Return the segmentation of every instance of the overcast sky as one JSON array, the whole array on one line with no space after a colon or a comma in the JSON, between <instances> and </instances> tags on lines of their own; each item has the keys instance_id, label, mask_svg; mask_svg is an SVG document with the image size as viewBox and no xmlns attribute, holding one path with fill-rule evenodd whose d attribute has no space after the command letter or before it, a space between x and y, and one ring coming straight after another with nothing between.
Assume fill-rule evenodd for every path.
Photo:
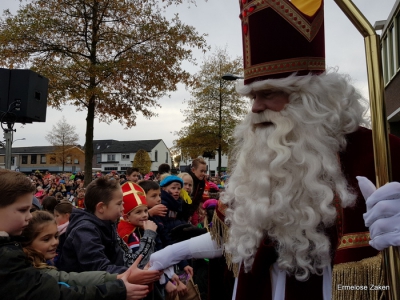
<instances>
[{"instance_id":1,"label":"overcast sky","mask_svg":"<svg viewBox=\"0 0 400 300\"><path fill-rule=\"evenodd\" d=\"M325 26L326 48L326 62L329 67L337 67L341 73L347 73L352 77L357 88L361 90L367 99L368 92L363 38L339 8L333 0L325 0ZM197 6L185 4L173 9L180 14L181 19L184 23L194 26L199 33L208 33L207 41L212 50L208 55L217 47L222 48L226 47L231 57L242 56L241 33L239 14L239 0L197 0ZM136 127L125 130L117 121L110 124L95 122L94 139L136 140L157 139L163 139L167 146L172 147L175 137L174 133L184 126L181 110L185 108L184 100L190 97L184 86L180 85L177 92L171 94L171 98L164 98L159 100L161 107L156 110L158 116L148 120L138 115ZM14 147L50 145L44 137L64 114L69 124L75 125L79 136L79 144L84 145L86 127L85 122L86 112L77 112L73 106L65 106L62 111L47 108L46 122L42 123L23 124L16 124L17 131L14 135L14 140L26 138L15 142ZM390 13L396 0L353 0L372 25L379 20L386 20ZM14 12L18 9L19 0L0 0L0 12L7 8ZM192 73L198 72L199 67L184 63L185 69ZM201 52L195 52L197 61L201 64L204 57Z\"/></svg>"}]
</instances>

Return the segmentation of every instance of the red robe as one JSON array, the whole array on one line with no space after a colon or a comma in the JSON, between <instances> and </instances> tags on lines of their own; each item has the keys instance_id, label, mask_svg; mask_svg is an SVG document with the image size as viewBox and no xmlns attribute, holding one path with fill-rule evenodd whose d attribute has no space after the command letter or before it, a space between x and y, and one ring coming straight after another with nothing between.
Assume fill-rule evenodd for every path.
<instances>
[{"instance_id":1,"label":"red robe","mask_svg":"<svg viewBox=\"0 0 400 300\"><path fill-rule=\"evenodd\" d=\"M337 202L337 218L336 225L326 230L331 240L332 258L332 265L357 261L378 255L378 251L369 245L369 230L364 224L363 215L366 211L365 201L359 189L356 176L365 176L375 184L375 174L372 137L371 130L360 127L358 131L347 135L347 146L345 151L339 154L342 169L348 183L358 194L355 206L343 209ZM277 255L274 245L266 238L260 246L256 254L252 269L249 273L240 272L236 296L236 300L260 299L265 300L272 299L271 281L269 268L276 261ZM286 276L286 291L285 300L300 299L323 299L322 292L322 276L312 275L306 282L297 281L293 276ZM222 267L223 263L220 259L210 264L210 294L209 299L232 299L233 273ZM390 135L390 144L392 167L392 181L400 181L400 157L396 154L400 152L400 138ZM218 218L223 219L223 212L217 211ZM223 277L220 272L225 272Z\"/></svg>"}]
</instances>

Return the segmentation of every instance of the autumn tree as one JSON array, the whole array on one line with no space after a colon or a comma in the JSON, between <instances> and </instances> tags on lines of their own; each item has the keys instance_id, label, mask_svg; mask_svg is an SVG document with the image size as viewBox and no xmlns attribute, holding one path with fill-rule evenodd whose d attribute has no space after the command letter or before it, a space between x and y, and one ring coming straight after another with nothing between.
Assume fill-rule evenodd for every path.
<instances>
[{"instance_id":1,"label":"autumn tree","mask_svg":"<svg viewBox=\"0 0 400 300\"><path fill-rule=\"evenodd\" d=\"M173 160L174 162L174 167L179 168L181 160L181 155L176 155L178 156L175 156Z\"/></svg>"},{"instance_id":2,"label":"autumn tree","mask_svg":"<svg viewBox=\"0 0 400 300\"><path fill-rule=\"evenodd\" d=\"M0 21L0 66L8 68L30 68L49 79L49 105L56 108L68 103L76 106L78 110L87 110L85 146L85 185L92 180L93 135L95 118L107 123L116 120L127 127L135 126L136 117L139 112L147 118L155 115L153 109L159 106L157 99L176 89L179 82L187 83L190 75L180 67L183 60L192 61L192 48L204 49L205 45L204 36L198 34L193 27L183 24L177 15L170 19L163 15L167 6L183 3L182 0L159 1L155 0L31 0L21 6L15 16L6 10Z\"/></svg>"},{"instance_id":3,"label":"autumn tree","mask_svg":"<svg viewBox=\"0 0 400 300\"><path fill-rule=\"evenodd\" d=\"M51 131L49 131L45 137L48 142L55 147L55 151L50 155L55 158L58 163L62 164L62 171L65 172L65 164L70 162L73 158L73 151L71 151L71 148L75 147L77 142L79 139L79 135L75 132L76 128L75 126L68 124L64 116L63 116L61 120L53 126Z\"/></svg>"},{"instance_id":4,"label":"autumn tree","mask_svg":"<svg viewBox=\"0 0 400 300\"><path fill-rule=\"evenodd\" d=\"M236 74L243 74L242 59L238 57L234 59L230 58L226 49L217 49L214 53L205 59L199 72L192 77L190 88L191 99L187 101L187 109L183 111L185 118L185 122L189 124L184 127L177 133L178 139L174 141L174 147L180 149L183 157L189 157L194 158L204 154L213 156L217 150L218 156L218 170L221 170L221 158L222 154L229 154L232 133L234 128L247 112L248 105L245 99L239 96L235 90L234 86L234 82L222 79L222 76L227 73Z\"/></svg>"},{"instance_id":5,"label":"autumn tree","mask_svg":"<svg viewBox=\"0 0 400 300\"><path fill-rule=\"evenodd\" d=\"M147 174L151 171L151 167L152 161L151 163L151 158L147 152L147 151L143 149L139 149L136 153L131 167L138 168L140 173L143 174Z\"/></svg>"}]
</instances>

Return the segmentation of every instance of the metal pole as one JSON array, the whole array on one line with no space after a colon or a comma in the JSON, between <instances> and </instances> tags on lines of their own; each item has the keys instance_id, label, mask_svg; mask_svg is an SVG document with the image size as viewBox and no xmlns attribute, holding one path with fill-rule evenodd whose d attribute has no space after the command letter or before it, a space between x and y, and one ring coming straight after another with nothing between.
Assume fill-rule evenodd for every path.
<instances>
[{"instance_id":1,"label":"metal pole","mask_svg":"<svg viewBox=\"0 0 400 300\"><path fill-rule=\"evenodd\" d=\"M218 137L219 137L218 156L218 163L217 172L220 172L222 164L221 159L222 161L222 82L220 78L219 81L219 128L218 133L219 131Z\"/></svg>"},{"instance_id":2,"label":"metal pole","mask_svg":"<svg viewBox=\"0 0 400 300\"><path fill-rule=\"evenodd\" d=\"M382 75L382 68L380 38L376 33L372 26L354 4L349 0L334 0L345 14L364 37L365 41L365 46L369 87L371 119L372 123L374 158L375 162L376 184L378 188L391 180L391 167L388 134L387 129L384 96L384 87ZM399 249L396 247L390 247L383 251L383 265L386 277L386 283L391 287L387 294L390 300L400 300L400 260Z\"/></svg>"},{"instance_id":3,"label":"metal pole","mask_svg":"<svg viewBox=\"0 0 400 300\"><path fill-rule=\"evenodd\" d=\"M4 130L5 148L5 168L9 170L11 169L11 165L12 149L13 134L13 130L6 129Z\"/></svg>"}]
</instances>

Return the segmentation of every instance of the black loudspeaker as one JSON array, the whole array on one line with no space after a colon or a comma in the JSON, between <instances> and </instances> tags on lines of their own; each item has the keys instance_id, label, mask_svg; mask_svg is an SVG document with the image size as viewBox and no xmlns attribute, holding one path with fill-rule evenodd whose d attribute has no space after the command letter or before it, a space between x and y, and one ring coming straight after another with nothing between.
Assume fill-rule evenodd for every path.
<instances>
[{"instance_id":1,"label":"black loudspeaker","mask_svg":"<svg viewBox=\"0 0 400 300\"><path fill-rule=\"evenodd\" d=\"M13 110L2 120L19 123L46 122L47 101L48 91L48 79L30 70L10 69L12 70L2 69L1 70L0 76L5 75L4 70L9 71L8 96L8 100L6 105L3 105L3 101L1 98L1 103L0 110L6 113L10 105L14 108L16 103L19 103L19 108ZM0 98L4 94L3 89L4 87L2 82L0 85ZM3 81L1 77L0 80Z\"/></svg>"},{"instance_id":2,"label":"black loudspeaker","mask_svg":"<svg viewBox=\"0 0 400 300\"><path fill-rule=\"evenodd\" d=\"M8 107L8 92L9 88L10 70L8 69L0 68L0 117L7 111Z\"/></svg>"}]
</instances>

